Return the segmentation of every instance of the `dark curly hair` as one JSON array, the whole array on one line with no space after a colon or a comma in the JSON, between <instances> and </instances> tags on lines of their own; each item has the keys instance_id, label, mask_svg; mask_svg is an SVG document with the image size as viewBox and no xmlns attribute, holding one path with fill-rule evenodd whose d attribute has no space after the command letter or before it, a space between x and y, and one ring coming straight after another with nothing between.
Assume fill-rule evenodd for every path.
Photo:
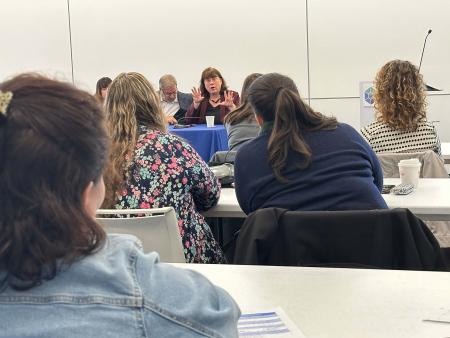
<instances>
[{"instance_id":1,"label":"dark curly hair","mask_svg":"<svg viewBox=\"0 0 450 338\"><path fill-rule=\"evenodd\" d=\"M409 131L416 130L419 122L426 120L426 98L425 87L422 76L418 71L417 67L408 61L394 60L385 64L378 72L375 79L374 94L374 105L377 112L377 120L387 124L393 128L405 131Z\"/></svg>"},{"instance_id":2,"label":"dark curly hair","mask_svg":"<svg viewBox=\"0 0 450 338\"><path fill-rule=\"evenodd\" d=\"M54 277L62 267L96 251L102 246L106 235L101 227L84 208L82 194L91 181L97 182L101 179L109 143L104 123L103 113L95 98L88 93L77 89L70 84L52 80L36 74L24 74L0 84L0 91L5 92L12 92L13 96L4 116L0 120L0 270L6 274L1 283L4 288L7 284L16 289L28 289Z\"/></svg>"}]
</instances>

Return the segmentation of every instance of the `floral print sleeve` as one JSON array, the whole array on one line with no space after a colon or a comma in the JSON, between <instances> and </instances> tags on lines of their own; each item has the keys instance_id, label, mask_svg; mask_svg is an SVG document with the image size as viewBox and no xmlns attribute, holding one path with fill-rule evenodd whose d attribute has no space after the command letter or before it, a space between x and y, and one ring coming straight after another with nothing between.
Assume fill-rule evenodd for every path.
<instances>
[{"instance_id":1,"label":"floral print sleeve","mask_svg":"<svg viewBox=\"0 0 450 338\"><path fill-rule=\"evenodd\" d=\"M209 227L204 218L199 211L208 209L217 203L220 193L220 184L206 164L191 146L174 135L151 130L145 127L140 127L140 135L137 142L133 161L128 171L128 176L125 189L119 193L119 199L116 208L154 208L170 206L174 208L178 219L178 223L184 247L184 251L187 262L205 263L219 263L224 262L224 256Z\"/></svg>"},{"instance_id":2,"label":"floral print sleeve","mask_svg":"<svg viewBox=\"0 0 450 338\"><path fill-rule=\"evenodd\" d=\"M198 210L202 211L207 210L216 205L219 199L220 193L220 185L218 181L210 169L207 165L201 158L195 150L191 154L193 158L197 164L195 168L192 169L191 180L193 183L193 187L192 192L195 204Z\"/></svg>"}]
</instances>

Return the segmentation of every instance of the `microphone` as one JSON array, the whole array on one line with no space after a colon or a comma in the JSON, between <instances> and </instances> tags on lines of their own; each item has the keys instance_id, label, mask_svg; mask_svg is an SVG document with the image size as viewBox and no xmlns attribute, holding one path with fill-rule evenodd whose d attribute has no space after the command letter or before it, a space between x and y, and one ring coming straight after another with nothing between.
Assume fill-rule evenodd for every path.
<instances>
[{"instance_id":1,"label":"microphone","mask_svg":"<svg viewBox=\"0 0 450 338\"><path fill-rule=\"evenodd\" d=\"M424 41L423 48L421 55L418 71L420 73L421 66L423 57L426 44L428 36L432 33L432 29L429 29L426 36Z\"/></svg>"}]
</instances>

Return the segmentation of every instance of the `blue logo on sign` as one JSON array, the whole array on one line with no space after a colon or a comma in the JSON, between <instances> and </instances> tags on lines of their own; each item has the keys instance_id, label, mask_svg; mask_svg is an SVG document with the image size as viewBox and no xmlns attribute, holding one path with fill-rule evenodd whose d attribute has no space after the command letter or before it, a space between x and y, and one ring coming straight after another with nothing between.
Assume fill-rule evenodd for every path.
<instances>
[{"instance_id":1,"label":"blue logo on sign","mask_svg":"<svg viewBox=\"0 0 450 338\"><path fill-rule=\"evenodd\" d=\"M374 103L373 94L373 87L370 87L364 91L364 100L371 105L375 104Z\"/></svg>"}]
</instances>

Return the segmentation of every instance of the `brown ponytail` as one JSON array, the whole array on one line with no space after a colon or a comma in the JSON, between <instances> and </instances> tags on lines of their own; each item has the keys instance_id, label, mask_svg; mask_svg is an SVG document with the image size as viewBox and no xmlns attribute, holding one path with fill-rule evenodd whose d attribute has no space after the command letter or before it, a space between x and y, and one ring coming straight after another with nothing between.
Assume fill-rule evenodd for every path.
<instances>
[{"instance_id":1,"label":"brown ponytail","mask_svg":"<svg viewBox=\"0 0 450 338\"><path fill-rule=\"evenodd\" d=\"M268 144L268 160L278 181L283 182L287 182L282 173L286 165L289 153L292 150L302 155L303 159L298 165L300 169L305 169L310 165L312 156L311 149L305 141L303 135L305 131L330 130L336 128L337 124L337 120L333 117L327 117L313 110L301 99L296 86L292 79L277 73L272 73L261 76L253 83L249 90L249 101L253 107L257 115L261 116L265 122L273 122L273 127Z\"/></svg>"}]
</instances>

